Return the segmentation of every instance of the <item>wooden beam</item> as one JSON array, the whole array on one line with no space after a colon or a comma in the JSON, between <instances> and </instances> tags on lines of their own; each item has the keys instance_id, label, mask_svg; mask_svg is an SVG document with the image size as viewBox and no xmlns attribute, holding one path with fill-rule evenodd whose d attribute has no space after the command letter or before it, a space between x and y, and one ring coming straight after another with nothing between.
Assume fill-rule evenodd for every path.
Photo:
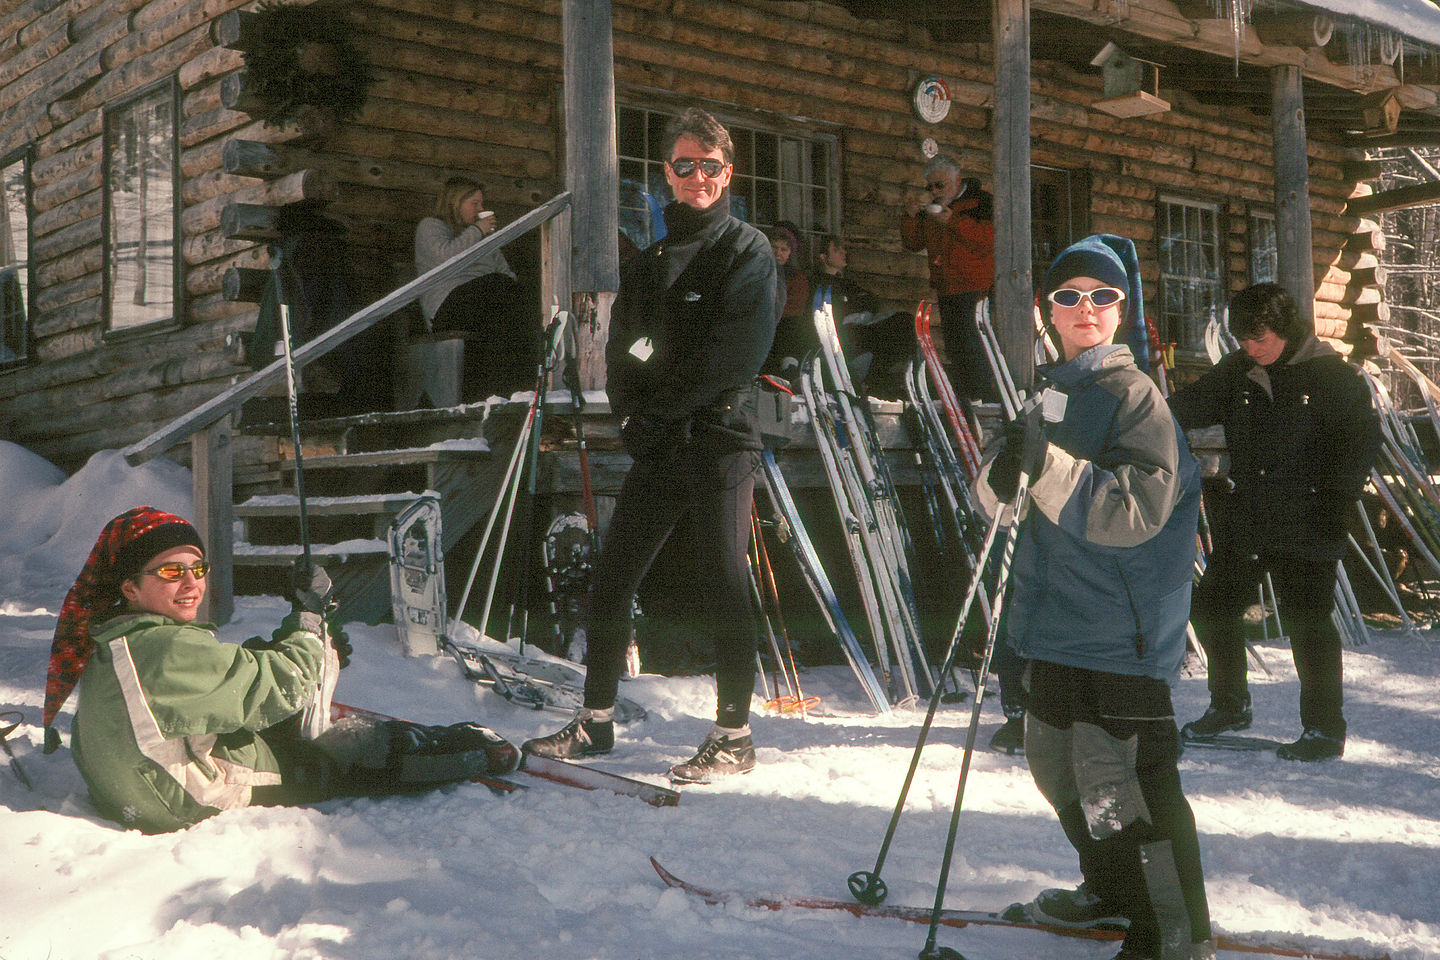
<instances>
[{"instance_id":1,"label":"wooden beam","mask_svg":"<svg viewBox=\"0 0 1440 960\"><path fill-rule=\"evenodd\" d=\"M1272 91L1272 126L1275 151L1275 194L1278 280L1293 296L1305 321L1314 324L1314 260L1308 177L1307 138L1301 69L1295 66L1271 67Z\"/></svg>"},{"instance_id":2,"label":"wooden beam","mask_svg":"<svg viewBox=\"0 0 1440 960\"><path fill-rule=\"evenodd\" d=\"M231 418L227 416L192 435L191 448L194 525L201 535L206 547L206 559L211 565L207 592L201 614L202 620L222 625L230 620L234 612L233 585L233 467Z\"/></svg>"},{"instance_id":3,"label":"wooden beam","mask_svg":"<svg viewBox=\"0 0 1440 960\"><path fill-rule=\"evenodd\" d=\"M1292 46L1308 49L1327 46L1334 34L1334 21L1331 15L1323 12L1269 11L1256 7L1251 11L1251 26L1264 44L1275 46Z\"/></svg>"},{"instance_id":4,"label":"wooden beam","mask_svg":"<svg viewBox=\"0 0 1440 960\"><path fill-rule=\"evenodd\" d=\"M1347 203L1345 211L1347 215L1369 217L1380 213L1440 202L1440 182L1430 182L1421 184L1377 192L1367 196L1354 198Z\"/></svg>"},{"instance_id":5,"label":"wooden beam","mask_svg":"<svg viewBox=\"0 0 1440 960\"><path fill-rule=\"evenodd\" d=\"M566 187L574 197L569 221L573 251L570 258L571 288L580 292L619 291L618 232L618 165L616 147L614 61L611 0L562 0L562 13Z\"/></svg>"},{"instance_id":6,"label":"wooden beam","mask_svg":"<svg viewBox=\"0 0 1440 960\"><path fill-rule=\"evenodd\" d=\"M1034 383L1034 335L1032 257L1030 151L1031 78L1029 0L992 0L995 60L995 80L993 145L995 249L995 275L992 316L1003 356L1017 388L1028 391Z\"/></svg>"}]
</instances>

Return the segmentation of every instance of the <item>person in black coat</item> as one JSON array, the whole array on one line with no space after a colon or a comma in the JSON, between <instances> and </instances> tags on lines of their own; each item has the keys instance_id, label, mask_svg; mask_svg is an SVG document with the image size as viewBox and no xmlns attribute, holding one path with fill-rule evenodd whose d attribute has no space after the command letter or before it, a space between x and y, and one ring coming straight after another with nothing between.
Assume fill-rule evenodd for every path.
<instances>
[{"instance_id":1,"label":"person in black coat","mask_svg":"<svg viewBox=\"0 0 1440 960\"><path fill-rule=\"evenodd\" d=\"M1193 595L1191 621L1208 657L1210 705L1204 715L1181 729L1187 739L1247 728L1253 718L1247 683L1242 618L1266 572L1271 575L1281 618L1289 635L1300 684L1302 737L1277 751L1285 759L1314 760L1342 755L1347 731L1342 709L1341 641L1331 618L1337 569L1345 545L1345 518L1350 516L1380 447L1379 425L1363 378L1334 350L1316 338L1288 292L1277 284L1263 282L1238 293L1230 305L1230 329L1242 346L1194 383L1174 393L1169 404L1186 430L1222 424L1231 460L1226 493L1214 503L1216 541L1207 568Z\"/></svg>"},{"instance_id":2,"label":"person in black coat","mask_svg":"<svg viewBox=\"0 0 1440 960\"><path fill-rule=\"evenodd\" d=\"M754 769L755 755L747 718L754 685L758 627L751 601L747 552L754 481L761 446L754 381L771 348L776 326L777 267L770 243L762 232L730 215L728 187L733 170L733 145L727 131L709 114L692 107L669 126L666 176L676 199L664 208L667 236L633 260L624 274L613 309L606 351L608 392L613 412L622 419L621 440L634 462L622 485L596 566L587 634L588 654L584 704L576 719L555 734L525 742L521 749L537 755L565 758L602 754L613 749L613 708L630 636L633 598L651 563L678 525L692 532L690 553L703 581L695 585L695 601L716 646L717 722L692 759L669 770L676 782L701 782Z\"/></svg>"}]
</instances>

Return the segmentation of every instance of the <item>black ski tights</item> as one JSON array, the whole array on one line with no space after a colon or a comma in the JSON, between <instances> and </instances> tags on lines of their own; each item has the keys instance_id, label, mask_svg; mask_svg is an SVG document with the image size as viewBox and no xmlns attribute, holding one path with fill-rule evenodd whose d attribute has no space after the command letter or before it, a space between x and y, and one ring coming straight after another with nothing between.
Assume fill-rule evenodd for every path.
<instances>
[{"instance_id":1,"label":"black ski tights","mask_svg":"<svg viewBox=\"0 0 1440 960\"><path fill-rule=\"evenodd\" d=\"M587 636L588 652L584 706L600 710L614 705L632 630L632 605L643 578L663 545L683 519L693 534L694 567L702 578L692 586L698 624L715 638L718 723L728 728L746 725L754 686L758 628L751 598L747 555L755 474L760 455L754 451L715 452L693 442L672 456L655 461L638 459L624 480L596 567Z\"/></svg>"}]
</instances>

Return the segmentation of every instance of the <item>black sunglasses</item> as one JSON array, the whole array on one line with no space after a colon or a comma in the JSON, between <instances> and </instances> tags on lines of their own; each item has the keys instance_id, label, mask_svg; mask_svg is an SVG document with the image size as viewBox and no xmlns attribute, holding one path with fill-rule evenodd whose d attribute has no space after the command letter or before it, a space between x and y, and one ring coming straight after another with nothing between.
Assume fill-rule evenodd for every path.
<instances>
[{"instance_id":1,"label":"black sunglasses","mask_svg":"<svg viewBox=\"0 0 1440 960\"><path fill-rule=\"evenodd\" d=\"M718 177L728 164L722 161L710 158L700 159L678 158L667 162L672 170L679 179L686 179L693 175L697 167L708 178Z\"/></svg>"}]
</instances>

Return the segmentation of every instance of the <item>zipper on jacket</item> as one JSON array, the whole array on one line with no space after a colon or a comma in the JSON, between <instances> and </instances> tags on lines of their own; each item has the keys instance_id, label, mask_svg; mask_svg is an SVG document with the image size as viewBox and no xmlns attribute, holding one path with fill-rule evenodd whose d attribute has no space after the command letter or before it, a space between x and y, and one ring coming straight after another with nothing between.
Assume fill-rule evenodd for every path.
<instances>
[{"instance_id":1,"label":"zipper on jacket","mask_svg":"<svg viewBox=\"0 0 1440 960\"><path fill-rule=\"evenodd\" d=\"M1132 639L1137 659L1145 659L1148 643L1144 633L1140 615L1127 580L1118 558L1115 561L1117 571L1135 622L1136 631Z\"/></svg>"}]
</instances>

